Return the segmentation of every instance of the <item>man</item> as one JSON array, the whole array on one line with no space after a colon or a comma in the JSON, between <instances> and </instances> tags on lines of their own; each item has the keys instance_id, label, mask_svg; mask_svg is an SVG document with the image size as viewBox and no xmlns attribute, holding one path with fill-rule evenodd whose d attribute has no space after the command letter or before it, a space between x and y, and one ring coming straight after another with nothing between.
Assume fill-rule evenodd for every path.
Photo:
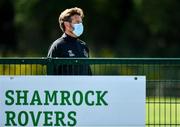
<instances>
[{"instance_id":1,"label":"man","mask_svg":"<svg viewBox=\"0 0 180 127\"><path fill-rule=\"evenodd\" d=\"M50 48L48 53L48 57L52 58L56 57L57 58L88 58L89 56L89 50L85 42L84 42L78 38L81 34L82 35L84 28L82 22L82 20L84 16L82 9L76 7L74 8L67 9L60 14L59 19L60 28L64 33L61 37L54 42L53 43ZM60 65L54 69L54 74L61 75L91 75L91 71L89 65Z\"/></svg>"}]
</instances>

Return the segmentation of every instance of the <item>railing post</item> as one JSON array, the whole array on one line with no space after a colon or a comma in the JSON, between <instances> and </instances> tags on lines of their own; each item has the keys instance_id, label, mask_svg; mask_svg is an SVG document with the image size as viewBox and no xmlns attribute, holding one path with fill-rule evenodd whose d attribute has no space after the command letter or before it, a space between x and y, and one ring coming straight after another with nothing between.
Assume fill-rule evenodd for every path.
<instances>
[{"instance_id":1,"label":"railing post","mask_svg":"<svg viewBox=\"0 0 180 127\"><path fill-rule=\"evenodd\" d=\"M49 58L47 58L47 75L53 75L54 67L53 59Z\"/></svg>"}]
</instances>

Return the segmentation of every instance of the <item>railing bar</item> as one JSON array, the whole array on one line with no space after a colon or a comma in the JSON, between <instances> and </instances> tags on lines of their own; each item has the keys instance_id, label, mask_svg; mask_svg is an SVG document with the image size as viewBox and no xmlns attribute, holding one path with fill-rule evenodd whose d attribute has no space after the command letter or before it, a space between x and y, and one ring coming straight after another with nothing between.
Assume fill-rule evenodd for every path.
<instances>
[{"instance_id":1,"label":"railing bar","mask_svg":"<svg viewBox=\"0 0 180 127\"><path fill-rule=\"evenodd\" d=\"M180 82L180 80L148 80L148 79L145 81L152 82Z\"/></svg>"},{"instance_id":2,"label":"railing bar","mask_svg":"<svg viewBox=\"0 0 180 127\"><path fill-rule=\"evenodd\" d=\"M29 75L26 73L28 72L27 69L27 64L24 64L25 68L25 75Z\"/></svg>"},{"instance_id":3,"label":"railing bar","mask_svg":"<svg viewBox=\"0 0 180 127\"><path fill-rule=\"evenodd\" d=\"M153 105L154 109L154 123L156 123L156 109L155 105L156 97L156 92L157 86L154 86L154 101ZM156 69L154 64L152 71L153 71L153 79L155 79L156 78L155 73L155 69Z\"/></svg>"},{"instance_id":4,"label":"railing bar","mask_svg":"<svg viewBox=\"0 0 180 127\"><path fill-rule=\"evenodd\" d=\"M93 71L94 75L98 75L97 74L95 70L96 70L96 66L97 65L93 64L94 68L93 67L94 71L93 69L94 73Z\"/></svg>"},{"instance_id":5,"label":"railing bar","mask_svg":"<svg viewBox=\"0 0 180 127\"><path fill-rule=\"evenodd\" d=\"M20 76L21 74L21 63L20 65Z\"/></svg>"},{"instance_id":6,"label":"railing bar","mask_svg":"<svg viewBox=\"0 0 180 127\"><path fill-rule=\"evenodd\" d=\"M98 63L98 72L97 70L98 73L96 74L100 75L100 65Z\"/></svg>"},{"instance_id":7,"label":"railing bar","mask_svg":"<svg viewBox=\"0 0 180 127\"><path fill-rule=\"evenodd\" d=\"M170 111L169 110L170 114L170 125L172 122L172 115L171 112L172 114L171 108L172 108L170 103ZM170 101L171 103L172 98L170 94ZM172 85L170 83L171 86L169 87L172 87ZM170 88L170 90L171 90L171 89Z\"/></svg>"},{"instance_id":8,"label":"railing bar","mask_svg":"<svg viewBox=\"0 0 180 127\"><path fill-rule=\"evenodd\" d=\"M166 103L166 93L165 93L165 98L164 99L165 99L165 104L164 104L164 120L166 125L166 104L168 104ZM165 82L165 86L164 86L166 90L166 82ZM165 91L165 92L167 92Z\"/></svg>"},{"instance_id":9,"label":"railing bar","mask_svg":"<svg viewBox=\"0 0 180 127\"><path fill-rule=\"evenodd\" d=\"M3 75L5 75L5 64L3 64Z\"/></svg>"},{"instance_id":10,"label":"railing bar","mask_svg":"<svg viewBox=\"0 0 180 127\"><path fill-rule=\"evenodd\" d=\"M13 66L14 71L13 72L15 76L16 74L16 67L14 63Z\"/></svg>"},{"instance_id":11,"label":"railing bar","mask_svg":"<svg viewBox=\"0 0 180 127\"><path fill-rule=\"evenodd\" d=\"M41 65L41 75L44 75L44 67L45 66Z\"/></svg>"},{"instance_id":12,"label":"railing bar","mask_svg":"<svg viewBox=\"0 0 180 127\"><path fill-rule=\"evenodd\" d=\"M170 126L177 126L175 125L179 126L180 124L145 124L148 125L154 125L165 126L165 125Z\"/></svg>"},{"instance_id":13,"label":"railing bar","mask_svg":"<svg viewBox=\"0 0 180 127\"><path fill-rule=\"evenodd\" d=\"M61 72L63 75L64 66L65 65L61 65L60 68L61 68ZM56 67L56 71L57 69L58 67L56 65L55 69ZM56 72L56 73L57 73L58 72Z\"/></svg>"},{"instance_id":14,"label":"railing bar","mask_svg":"<svg viewBox=\"0 0 180 127\"><path fill-rule=\"evenodd\" d=\"M12 75L10 73L11 68L10 70L10 64L8 64L8 75Z\"/></svg>"},{"instance_id":15,"label":"railing bar","mask_svg":"<svg viewBox=\"0 0 180 127\"><path fill-rule=\"evenodd\" d=\"M108 64L104 64L104 69L105 67L104 72L105 70L105 75L107 75L107 70L106 65Z\"/></svg>"},{"instance_id":16,"label":"railing bar","mask_svg":"<svg viewBox=\"0 0 180 127\"><path fill-rule=\"evenodd\" d=\"M178 110L177 109L177 95L175 98L176 105L175 106L175 121L176 125L178 121L177 119L178 115L177 114ZM177 93L176 92L176 94L177 94Z\"/></svg>"},{"instance_id":17,"label":"railing bar","mask_svg":"<svg viewBox=\"0 0 180 127\"><path fill-rule=\"evenodd\" d=\"M160 65L158 63L158 69L157 67L158 73L158 77L159 83L158 81L159 89L159 102L161 101L161 97L160 99L161 94L161 90L160 77L161 79L160 74ZM160 102L159 105L159 124L161 124L161 107Z\"/></svg>"},{"instance_id":18,"label":"railing bar","mask_svg":"<svg viewBox=\"0 0 180 127\"><path fill-rule=\"evenodd\" d=\"M166 101L160 102L155 101L157 102L151 101L146 101L147 105L148 103L151 104L158 104L156 105L161 104L175 104L179 105L180 103L180 102L170 102Z\"/></svg>"},{"instance_id":19,"label":"railing bar","mask_svg":"<svg viewBox=\"0 0 180 127\"><path fill-rule=\"evenodd\" d=\"M33 74L33 68L31 63L30 65L30 72L32 76Z\"/></svg>"},{"instance_id":20,"label":"railing bar","mask_svg":"<svg viewBox=\"0 0 180 127\"><path fill-rule=\"evenodd\" d=\"M150 104L148 102L148 123L150 123ZM149 68L147 72L148 74L149 76ZM148 64L147 69L149 66ZM148 78L148 77L147 76L147 78ZM147 85L148 85L148 84L147 83ZM149 100L149 97L148 98Z\"/></svg>"},{"instance_id":21,"label":"railing bar","mask_svg":"<svg viewBox=\"0 0 180 127\"><path fill-rule=\"evenodd\" d=\"M38 67L36 63L35 66L35 73L38 74Z\"/></svg>"}]
</instances>

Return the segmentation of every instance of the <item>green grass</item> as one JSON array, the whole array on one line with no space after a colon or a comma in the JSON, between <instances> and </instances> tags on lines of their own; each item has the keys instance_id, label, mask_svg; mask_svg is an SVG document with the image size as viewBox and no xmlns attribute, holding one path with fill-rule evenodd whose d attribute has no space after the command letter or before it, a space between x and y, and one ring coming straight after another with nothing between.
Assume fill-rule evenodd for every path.
<instances>
[{"instance_id":1,"label":"green grass","mask_svg":"<svg viewBox=\"0 0 180 127\"><path fill-rule=\"evenodd\" d=\"M147 126L150 125L154 126L155 123L156 127L160 127L160 124L162 127L166 125L172 126L173 125L177 127L177 123L179 127L180 127L180 98L147 98L146 101L146 122ZM148 103L149 102L151 103Z\"/></svg>"}]
</instances>

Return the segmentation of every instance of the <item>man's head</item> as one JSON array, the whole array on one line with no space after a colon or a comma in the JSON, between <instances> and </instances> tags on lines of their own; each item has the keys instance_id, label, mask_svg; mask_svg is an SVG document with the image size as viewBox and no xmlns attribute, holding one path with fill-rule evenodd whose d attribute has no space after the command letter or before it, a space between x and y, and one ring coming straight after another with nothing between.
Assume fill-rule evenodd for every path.
<instances>
[{"instance_id":1,"label":"man's head","mask_svg":"<svg viewBox=\"0 0 180 127\"><path fill-rule=\"evenodd\" d=\"M82 9L75 7L73 8L67 9L60 14L59 19L60 29L61 27L62 31L70 35L70 36L77 37L81 35L83 31L82 18L83 20L84 15Z\"/></svg>"}]
</instances>

